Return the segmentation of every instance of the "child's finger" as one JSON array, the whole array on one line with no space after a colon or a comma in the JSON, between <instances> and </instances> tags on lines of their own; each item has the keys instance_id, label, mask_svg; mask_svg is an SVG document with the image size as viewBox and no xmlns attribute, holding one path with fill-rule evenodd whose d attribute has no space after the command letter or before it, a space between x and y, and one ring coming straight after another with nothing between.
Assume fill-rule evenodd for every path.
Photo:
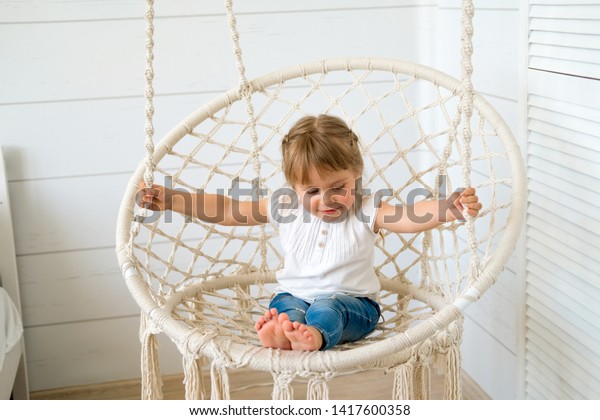
<instances>
[{"instance_id":1,"label":"child's finger","mask_svg":"<svg viewBox=\"0 0 600 420\"><path fill-rule=\"evenodd\" d=\"M136 193L135 200L138 205L142 204L145 200L144 199L145 194L144 190L140 189L138 189L138 191Z\"/></svg>"},{"instance_id":2,"label":"child's finger","mask_svg":"<svg viewBox=\"0 0 600 420\"><path fill-rule=\"evenodd\" d=\"M462 197L471 196L475 195L476 192L474 188L473 187L469 187L465 189L464 189L461 194Z\"/></svg>"},{"instance_id":3,"label":"child's finger","mask_svg":"<svg viewBox=\"0 0 600 420\"><path fill-rule=\"evenodd\" d=\"M468 207L470 209L477 211L481 210L483 206L481 203L471 203L473 204L469 204Z\"/></svg>"},{"instance_id":4,"label":"child's finger","mask_svg":"<svg viewBox=\"0 0 600 420\"><path fill-rule=\"evenodd\" d=\"M138 185L138 189L141 190L145 191L149 189L144 181L140 181ZM153 186L154 188L154 185Z\"/></svg>"},{"instance_id":5,"label":"child's finger","mask_svg":"<svg viewBox=\"0 0 600 420\"><path fill-rule=\"evenodd\" d=\"M157 188L144 188L141 190L144 196L158 197L160 194L160 190Z\"/></svg>"},{"instance_id":6,"label":"child's finger","mask_svg":"<svg viewBox=\"0 0 600 420\"><path fill-rule=\"evenodd\" d=\"M460 198L461 203L465 204L469 204L478 202L479 201L477 196L475 195L467 195L469 196L464 196Z\"/></svg>"},{"instance_id":7,"label":"child's finger","mask_svg":"<svg viewBox=\"0 0 600 420\"><path fill-rule=\"evenodd\" d=\"M477 216L482 207L482 204L480 203L471 203L473 204L469 204L465 207L465 211L466 211L468 215L473 216Z\"/></svg>"}]
</instances>

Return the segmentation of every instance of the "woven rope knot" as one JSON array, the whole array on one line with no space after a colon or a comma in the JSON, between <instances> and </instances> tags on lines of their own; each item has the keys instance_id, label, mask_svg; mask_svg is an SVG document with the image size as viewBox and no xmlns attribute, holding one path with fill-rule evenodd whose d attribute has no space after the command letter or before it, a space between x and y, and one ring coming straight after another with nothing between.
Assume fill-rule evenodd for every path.
<instances>
[{"instance_id":1,"label":"woven rope knot","mask_svg":"<svg viewBox=\"0 0 600 420\"><path fill-rule=\"evenodd\" d=\"M295 376L294 372L288 371L282 371L284 372L280 372L276 373L276 380L278 384L282 384L289 385L293 380Z\"/></svg>"},{"instance_id":2,"label":"woven rope knot","mask_svg":"<svg viewBox=\"0 0 600 420\"><path fill-rule=\"evenodd\" d=\"M464 10L466 15L473 18L475 10L472 1L467 1L464 6Z\"/></svg>"},{"instance_id":3,"label":"woven rope knot","mask_svg":"<svg viewBox=\"0 0 600 420\"><path fill-rule=\"evenodd\" d=\"M426 360L431 357L432 353L433 355L434 347L431 339L427 339L419 346L418 353L419 358Z\"/></svg>"},{"instance_id":4,"label":"woven rope knot","mask_svg":"<svg viewBox=\"0 0 600 420\"><path fill-rule=\"evenodd\" d=\"M462 338L462 322L454 322L449 326L447 330L439 333L436 338L436 344L447 350L449 347L460 345Z\"/></svg>"},{"instance_id":5,"label":"woven rope knot","mask_svg":"<svg viewBox=\"0 0 600 420\"><path fill-rule=\"evenodd\" d=\"M252 92L250 87L249 83L246 82L241 84L239 89L241 97L246 98L250 97Z\"/></svg>"},{"instance_id":6,"label":"woven rope knot","mask_svg":"<svg viewBox=\"0 0 600 420\"><path fill-rule=\"evenodd\" d=\"M142 314L140 322L140 338L144 337L148 335L156 335L161 333L162 331L156 324L153 320L152 317L154 311L152 311L148 314Z\"/></svg>"},{"instance_id":7,"label":"woven rope knot","mask_svg":"<svg viewBox=\"0 0 600 420\"><path fill-rule=\"evenodd\" d=\"M293 398L293 390L291 386L292 381L295 377L294 373L290 371L284 371L282 372L273 372L274 384L272 398L279 400L288 400Z\"/></svg>"}]
</instances>

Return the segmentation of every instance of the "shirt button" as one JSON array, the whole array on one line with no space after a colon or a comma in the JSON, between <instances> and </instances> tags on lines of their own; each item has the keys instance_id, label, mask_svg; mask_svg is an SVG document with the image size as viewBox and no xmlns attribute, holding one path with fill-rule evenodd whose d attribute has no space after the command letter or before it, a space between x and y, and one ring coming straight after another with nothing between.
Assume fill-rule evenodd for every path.
<instances>
[{"instance_id":1,"label":"shirt button","mask_svg":"<svg viewBox=\"0 0 600 420\"><path fill-rule=\"evenodd\" d=\"M324 242L319 242L318 245L320 248L324 248L325 244Z\"/></svg>"},{"instance_id":2,"label":"shirt button","mask_svg":"<svg viewBox=\"0 0 600 420\"><path fill-rule=\"evenodd\" d=\"M321 232L322 235L326 235L328 234L328 230L325 229L324 228Z\"/></svg>"}]
</instances>

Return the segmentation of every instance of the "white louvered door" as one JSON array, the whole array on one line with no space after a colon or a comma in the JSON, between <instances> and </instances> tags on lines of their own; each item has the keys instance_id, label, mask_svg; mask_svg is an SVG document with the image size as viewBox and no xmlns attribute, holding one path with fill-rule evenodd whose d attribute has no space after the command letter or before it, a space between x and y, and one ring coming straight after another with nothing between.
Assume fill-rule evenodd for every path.
<instances>
[{"instance_id":1,"label":"white louvered door","mask_svg":"<svg viewBox=\"0 0 600 420\"><path fill-rule=\"evenodd\" d=\"M530 0L530 28L529 64L530 68L551 71L564 74L596 78L600 78L600 3L596 0Z\"/></svg>"},{"instance_id":2,"label":"white louvered door","mask_svg":"<svg viewBox=\"0 0 600 420\"><path fill-rule=\"evenodd\" d=\"M528 148L527 152L529 199L527 222L527 271L525 323L524 397L531 399L600 399L600 84L600 0L529 0L528 134Z\"/></svg>"}]
</instances>

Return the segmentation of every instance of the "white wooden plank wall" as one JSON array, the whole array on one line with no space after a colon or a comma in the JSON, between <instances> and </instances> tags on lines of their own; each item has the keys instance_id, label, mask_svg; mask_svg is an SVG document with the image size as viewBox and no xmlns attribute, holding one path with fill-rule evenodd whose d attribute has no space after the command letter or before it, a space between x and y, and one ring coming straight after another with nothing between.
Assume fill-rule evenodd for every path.
<instances>
[{"instance_id":1,"label":"white wooden plank wall","mask_svg":"<svg viewBox=\"0 0 600 420\"><path fill-rule=\"evenodd\" d=\"M494 286L488 290L481 300L466 310L464 340L462 347L463 367L472 378L494 399L513 399L517 397L517 351L518 293L520 289L518 273L523 262L519 255L513 255ZM475 0L474 24L473 85L495 107L516 134L519 128L519 24L519 12L520 2L516 0ZM460 38L452 35L460 33L460 0L441 0L438 19L438 42L436 67L454 75L460 75ZM525 151L525 143L520 146Z\"/></svg>"},{"instance_id":2,"label":"white wooden plank wall","mask_svg":"<svg viewBox=\"0 0 600 420\"><path fill-rule=\"evenodd\" d=\"M143 134L144 2L139 0L103 1L26 0L0 3L0 141L5 146L23 304L31 390L36 390L139 377L138 310L121 280L113 250L116 215L123 189L131 172L144 155ZM391 56L433 65L433 49L438 1L408 0L346 0L287 2L264 0L235 3L249 77L300 62L334 56L363 55ZM158 0L156 6L156 131L159 138L206 99L234 85L237 81L222 1ZM179 372L182 364L171 346L161 346L162 372ZM498 103L511 102L498 94Z\"/></svg>"},{"instance_id":3,"label":"white wooden plank wall","mask_svg":"<svg viewBox=\"0 0 600 420\"><path fill-rule=\"evenodd\" d=\"M591 0L573 2L554 0L531 0L529 10L528 151L529 203L527 222L527 278L526 293L524 375L523 397L531 399L600 399L600 261L600 231L597 219L600 189L600 2Z\"/></svg>"}]
</instances>

